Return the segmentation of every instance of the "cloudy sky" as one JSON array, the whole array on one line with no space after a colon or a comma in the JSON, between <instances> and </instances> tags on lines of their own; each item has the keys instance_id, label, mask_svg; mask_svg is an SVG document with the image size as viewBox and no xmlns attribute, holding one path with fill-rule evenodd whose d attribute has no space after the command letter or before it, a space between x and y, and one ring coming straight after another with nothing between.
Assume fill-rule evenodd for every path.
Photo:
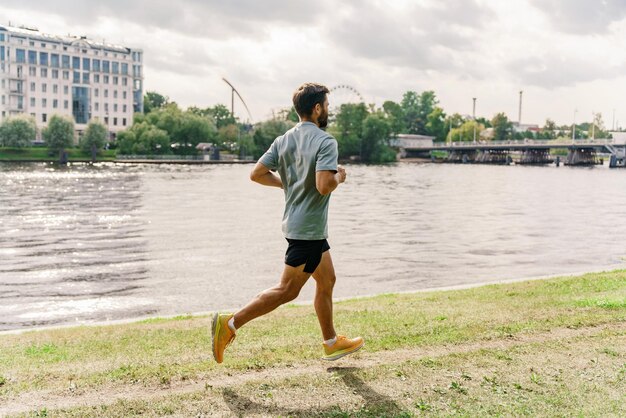
<instances>
[{"instance_id":1,"label":"cloudy sky","mask_svg":"<svg viewBox=\"0 0 626 418\"><path fill-rule=\"evenodd\" d=\"M513 120L517 120L519 91L524 90L522 122L542 124L548 116L560 124L571 123L576 112L576 121L591 120L592 112L602 112L606 127L612 128L614 110L616 122L626 127L626 47L626 0L348 0L344 1L258 0L55 0L3 0L0 6L0 22L33 26L46 33L79 35L145 50L145 88L163 93L185 107L195 105L202 107L230 103L230 88L221 80L224 76L234 84L248 104L255 121L269 117L273 111L290 105L291 91L304 81L316 81L330 86L351 85L370 103L381 105L384 100L399 101L406 90L434 90L445 112L472 113L472 96L477 98L477 116L490 117L502 110ZM245 120L242 106L235 103L236 112ZM336 93L337 100L348 100L350 95Z\"/></svg>"}]
</instances>

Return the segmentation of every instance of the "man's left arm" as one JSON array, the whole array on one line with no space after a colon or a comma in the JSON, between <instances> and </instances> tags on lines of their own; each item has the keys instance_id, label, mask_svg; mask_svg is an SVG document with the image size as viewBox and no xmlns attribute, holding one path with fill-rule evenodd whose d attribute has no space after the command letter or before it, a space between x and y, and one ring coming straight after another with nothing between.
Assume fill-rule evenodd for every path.
<instances>
[{"instance_id":1,"label":"man's left arm","mask_svg":"<svg viewBox=\"0 0 626 418\"><path fill-rule=\"evenodd\" d=\"M270 169L258 161L250 174L250 180L266 186L277 187L282 189L283 185L280 177L270 171Z\"/></svg>"}]
</instances>

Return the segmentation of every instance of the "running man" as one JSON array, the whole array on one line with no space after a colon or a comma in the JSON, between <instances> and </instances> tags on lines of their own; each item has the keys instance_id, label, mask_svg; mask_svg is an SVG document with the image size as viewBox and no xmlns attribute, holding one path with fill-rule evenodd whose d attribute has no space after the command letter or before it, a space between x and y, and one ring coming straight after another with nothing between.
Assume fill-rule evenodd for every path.
<instances>
[{"instance_id":1,"label":"running man","mask_svg":"<svg viewBox=\"0 0 626 418\"><path fill-rule=\"evenodd\" d=\"M336 334L334 327L332 294L335 281L335 274L327 240L327 220L330 195L346 178L346 172L337 162L338 158L337 141L322 129L328 125L328 88L320 84L305 83L293 93L293 103L301 121L283 135L276 138L270 147L257 163L250 174L250 179L262 185L283 188L286 201L282 225L283 232L288 242L283 273L279 284L258 294L244 307L233 314L215 314L212 323L212 342L214 359L221 364L225 348L235 339L237 329L254 319L270 312L279 306L295 299L311 275L317 283L314 304L323 337L324 360L335 360L360 349L365 344L361 336L351 339ZM271 171L278 171L278 176Z\"/></svg>"}]
</instances>

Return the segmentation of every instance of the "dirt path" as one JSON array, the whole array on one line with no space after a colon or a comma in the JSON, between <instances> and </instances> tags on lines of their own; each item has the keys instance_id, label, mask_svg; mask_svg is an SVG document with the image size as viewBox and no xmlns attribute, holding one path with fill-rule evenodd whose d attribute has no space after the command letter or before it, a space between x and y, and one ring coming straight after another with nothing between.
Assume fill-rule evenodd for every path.
<instances>
[{"instance_id":1,"label":"dirt path","mask_svg":"<svg viewBox=\"0 0 626 418\"><path fill-rule=\"evenodd\" d=\"M21 394L0 405L0 416L27 412L44 408L51 410L55 409L112 404L121 399L133 399L150 400L170 395L192 393L211 388L219 389L243 385L249 382L290 378L305 375L324 374L334 367L345 366L360 368L368 368L383 364L390 365L400 364L408 360L415 360L426 357L435 357L458 353L465 353L483 349L508 349L518 345L563 340L582 337L590 337L601 333L605 330L626 331L626 322L619 322L600 326L574 329L564 328L555 329L549 332L515 336L508 338L454 345L385 351L374 353L367 353L367 346L358 354L335 362L305 361L297 366L272 367L258 371L232 372L225 368L223 374L210 376L196 381L177 381L166 387L133 385L129 386L104 387L98 390L68 389L62 393L46 391L30 392Z\"/></svg>"}]
</instances>

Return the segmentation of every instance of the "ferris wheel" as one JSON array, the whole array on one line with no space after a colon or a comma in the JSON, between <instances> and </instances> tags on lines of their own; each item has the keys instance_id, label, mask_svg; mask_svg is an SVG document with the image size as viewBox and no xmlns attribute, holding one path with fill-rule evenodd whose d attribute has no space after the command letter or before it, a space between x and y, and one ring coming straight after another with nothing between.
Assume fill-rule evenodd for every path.
<instances>
[{"instance_id":1,"label":"ferris wheel","mask_svg":"<svg viewBox=\"0 0 626 418\"><path fill-rule=\"evenodd\" d=\"M346 104L351 103L356 104L365 102L362 95L353 87L349 85L341 84L343 85L338 85L331 88L329 97L330 107L332 112L335 113L339 110L342 104Z\"/></svg>"}]
</instances>

